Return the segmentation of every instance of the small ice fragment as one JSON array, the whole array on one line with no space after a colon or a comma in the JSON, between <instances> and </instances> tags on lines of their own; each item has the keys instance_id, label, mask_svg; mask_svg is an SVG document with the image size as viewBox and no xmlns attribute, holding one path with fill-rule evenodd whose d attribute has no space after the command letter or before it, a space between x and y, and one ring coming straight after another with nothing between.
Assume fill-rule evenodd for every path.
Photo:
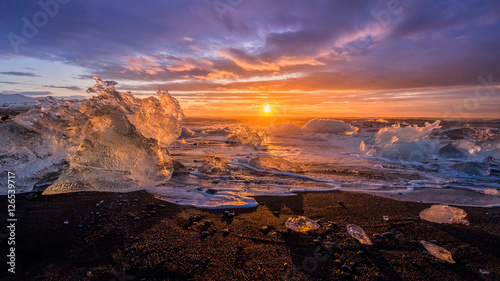
<instances>
[{"instance_id":1,"label":"small ice fragment","mask_svg":"<svg viewBox=\"0 0 500 281\"><path fill-rule=\"evenodd\" d=\"M64 224L68 224L69 222L70 221L66 220L65 219Z\"/></svg>"},{"instance_id":2,"label":"small ice fragment","mask_svg":"<svg viewBox=\"0 0 500 281\"><path fill-rule=\"evenodd\" d=\"M306 232L312 230L317 229L321 226L318 224L313 220L309 218L302 216L294 218L290 218L285 222L285 226L288 228L298 232Z\"/></svg>"},{"instance_id":3,"label":"small ice fragment","mask_svg":"<svg viewBox=\"0 0 500 281\"><path fill-rule=\"evenodd\" d=\"M101 200L99 204L105 203L104 202L104 200Z\"/></svg>"},{"instance_id":4,"label":"small ice fragment","mask_svg":"<svg viewBox=\"0 0 500 281\"><path fill-rule=\"evenodd\" d=\"M389 217L385 215L384 214L383 219L384 221L388 221L389 219Z\"/></svg>"},{"instance_id":5,"label":"small ice fragment","mask_svg":"<svg viewBox=\"0 0 500 281\"><path fill-rule=\"evenodd\" d=\"M267 143L268 139L268 135L266 131L261 130L257 129L252 129L247 126L242 125L232 130L232 131L228 137L228 141L235 143L243 144L247 144L253 146L263 146Z\"/></svg>"},{"instance_id":6,"label":"small ice fragment","mask_svg":"<svg viewBox=\"0 0 500 281\"><path fill-rule=\"evenodd\" d=\"M434 205L429 208L423 210L420 214L420 218L427 221L438 223L445 223L450 224L455 223L460 224L469 225L469 223L465 218L467 214L464 210L446 205Z\"/></svg>"},{"instance_id":7,"label":"small ice fragment","mask_svg":"<svg viewBox=\"0 0 500 281\"><path fill-rule=\"evenodd\" d=\"M360 147L360 151L364 152L366 150L366 146L364 141L363 140L360 144L359 149Z\"/></svg>"},{"instance_id":8,"label":"small ice fragment","mask_svg":"<svg viewBox=\"0 0 500 281\"><path fill-rule=\"evenodd\" d=\"M480 269L479 268L479 272L482 274L486 274L486 275L490 274L490 272L486 270Z\"/></svg>"},{"instance_id":9,"label":"small ice fragment","mask_svg":"<svg viewBox=\"0 0 500 281\"><path fill-rule=\"evenodd\" d=\"M496 196L500 195L500 192L496 189L491 188L487 188L484 192L484 194L491 195L498 195Z\"/></svg>"},{"instance_id":10,"label":"small ice fragment","mask_svg":"<svg viewBox=\"0 0 500 281\"><path fill-rule=\"evenodd\" d=\"M203 165L199 168L199 172L207 174L227 175L230 174L230 169L228 165L221 158L214 156L206 156L203 161Z\"/></svg>"},{"instance_id":11,"label":"small ice fragment","mask_svg":"<svg viewBox=\"0 0 500 281\"><path fill-rule=\"evenodd\" d=\"M429 253L430 254L439 259L450 263L455 263L450 252L445 249L444 248L430 242L424 241L425 240L420 240L420 242L426 249Z\"/></svg>"},{"instance_id":12,"label":"small ice fragment","mask_svg":"<svg viewBox=\"0 0 500 281\"><path fill-rule=\"evenodd\" d=\"M373 167L382 169L384 167L380 164L377 164Z\"/></svg>"},{"instance_id":13,"label":"small ice fragment","mask_svg":"<svg viewBox=\"0 0 500 281\"><path fill-rule=\"evenodd\" d=\"M356 238L359 242L363 244L372 245L372 242L368 236L362 228L356 225L352 224L347 224L346 227L348 232L352 237Z\"/></svg>"}]
</instances>

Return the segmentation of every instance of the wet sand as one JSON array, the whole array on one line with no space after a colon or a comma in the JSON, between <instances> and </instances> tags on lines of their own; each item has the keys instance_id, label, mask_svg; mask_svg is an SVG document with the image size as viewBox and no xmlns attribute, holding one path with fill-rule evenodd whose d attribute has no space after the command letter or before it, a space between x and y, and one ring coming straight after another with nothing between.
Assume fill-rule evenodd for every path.
<instances>
[{"instance_id":1,"label":"wet sand","mask_svg":"<svg viewBox=\"0 0 500 281\"><path fill-rule=\"evenodd\" d=\"M18 221L16 227L16 274L7 273L6 262L7 244L4 235L1 242L2 264L1 280L406 280L500 280L500 208L460 207L466 211L470 226L437 224L420 220L418 213L432 204L405 202L363 194L346 192L303 193L293 197L255 197L259 204L257 208L232 210L234 217L224 216L224 210L205 210L166 203L143 191L129 193L107 193L87 192L41 196L31 201L18 194L16 204ZM286 219L301 215L306 216L319 222L321 228L308 233L283 232ZM443 262L425 252L419 240L434 241L451 252L456 264ZM373 239L374 246L362 245L346 232L346 223L353 223L362 227L368 235L383 234L382 238ZM6 211L7 196L0 196L0 207ZM390 216L387 222L381 218L385 215ZM1 221L6 222L5 211ZM480 270L490 272L483 275Z\"/></svg>"}]
</instances>

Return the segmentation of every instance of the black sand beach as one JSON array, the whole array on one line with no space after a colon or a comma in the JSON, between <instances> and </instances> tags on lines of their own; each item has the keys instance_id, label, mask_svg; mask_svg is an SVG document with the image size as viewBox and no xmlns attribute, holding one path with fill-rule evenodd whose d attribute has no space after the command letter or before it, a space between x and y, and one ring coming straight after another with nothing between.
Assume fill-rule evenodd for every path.
<instances>
[{"instance_id":1,"label":"black sand beach","mask_svg":"<svg viewBox=\"0 0 500 281\"><path fill-rule=\"evenodd\" d=\"M0 274L1 280L345 280L500 280L500 208L478 208L464 207L470 226L429 223L419 219L419 212L431 205L398 201L362 194L345 192L307 193L292 197L257 197L258 208L230 210L235 217L224 215L224 210L205 210L175 205L158 200L144 191L129 193L103 193L89 192L42 196L31 201L18 194L16 204L18 221L16 227L16 274L7 272L6 263L7 244L3 236L1 246L3 270ZM317 221L323 227L308 233L285 232L284 222L291 216L306 216ZM425 252L420 240L433 241L451 252L457 264L450 264L439 260ZM362 245L346 232L346 222L361 226L373 240L373 246ZM3 210L8 199L3 195L0 199ZM381 218L385 215L390 216L387 222ZM380 238L373 238L373 234L381 234Z\"/></svg>"}]
</instances>

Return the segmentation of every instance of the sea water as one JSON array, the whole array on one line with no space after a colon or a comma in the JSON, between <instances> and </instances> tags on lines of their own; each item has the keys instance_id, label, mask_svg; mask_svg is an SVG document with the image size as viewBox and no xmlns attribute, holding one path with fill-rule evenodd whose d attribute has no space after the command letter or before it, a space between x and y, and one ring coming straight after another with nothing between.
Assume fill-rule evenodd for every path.
<instances>
[{"instance_id":1,"label":"sea water","mask_svg":"<svg viewBox=\"0 0 500 281\"><path fill-rule=\"evenodd\" d=\"M335 119L256 117L252 118L188 118L181 124L190 134L182 136L169 147L171 156L186 166L187 174L175 176L165 185L152 187L148 190L163 199L174 203L208 208L251 207L257 204L251 197L259 195L292 196L299 192L329 191L340 190L367 193L402 200L471 206L500 206L500 120L376 119ZM200 172L214 156L230 168L227 173ZM245 135L238 139L240 133Z\"/></svg>"}]
</instances>

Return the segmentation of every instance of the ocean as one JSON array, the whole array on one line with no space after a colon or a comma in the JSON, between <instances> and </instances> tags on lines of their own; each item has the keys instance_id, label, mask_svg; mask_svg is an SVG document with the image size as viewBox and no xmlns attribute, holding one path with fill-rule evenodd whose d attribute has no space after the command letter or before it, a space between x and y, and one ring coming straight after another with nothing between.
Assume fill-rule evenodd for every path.
<instances>
[{"instance_id":1,"label":"ocean","mask_svg":"<svg viewBox=\"0 0 500 281\"><path fill-rule=\"evenodd\" d=\"M182 136L168 147L172 158L184 165L187 173L175 176L167 184L148 189L163 199L178 204L208 208L251 207L257 204L251 197L261 195L292 196L299 192L335 191L339 190L366 193L401 200L471 206L500 206L500 120L451 120L445 121L434 119L335 119L256 117L252 118L187 118L182 123L183 129Z\"/></svg>"}]
</instances>

